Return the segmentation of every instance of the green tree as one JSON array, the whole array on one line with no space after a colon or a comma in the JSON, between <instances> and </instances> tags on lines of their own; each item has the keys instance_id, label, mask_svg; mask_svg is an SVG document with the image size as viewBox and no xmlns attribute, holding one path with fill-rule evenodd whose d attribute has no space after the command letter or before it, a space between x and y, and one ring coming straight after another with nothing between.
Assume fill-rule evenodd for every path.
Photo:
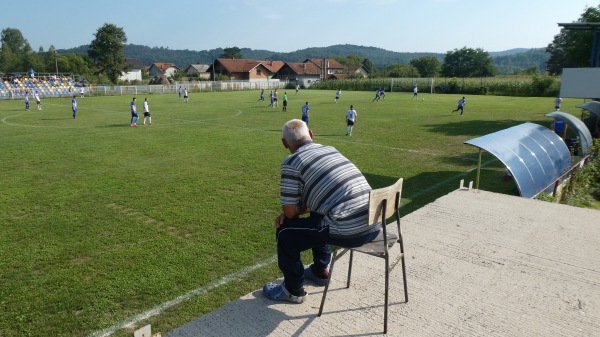
<instances>
[{"instance_id":1,"label":"green tree","mask_svg":"<svg viewBox=\"0 0 600 337\"><path fill-rule=\"evenodd\" d=\"M362 62L362 65L372 74L375 69L375 67L373 63L370 59L366 58L364 58Z\"/></svg>"},{"instance_id":2,"label":"green tree","mask_svg":"<svg viewBox=\"0 0 600 337\"><path fill-rule=\"evenodd\" d=\"M418 70L421 77L437 77L441 70L441 62L436 57L432 56L424 56L419 58L410 60L410 65L414 67Z\"/></svg>"},{"instance_id":3,"label":"green tree","mask_svg":"<svg viewBox=\"0 0 600 337\"><path fill-rule=\"evenodd\" d=\"M179 69L175 71L171 77L172 79L176 81L180 81L184 79L187 79L188 76L185 70Z\"/></svg>"},{"instance_id":4,"label":"green tree","mask_svg":"<svg viewBox=\"0 0 600 337\"><path fill-rule=\"evenodd\" d=\"M331 58L337 61L341 64L343 65L347 65L347 58L346 58L342 56L335 56L331 57Z\"/></svg>"},{"instance_id":5,"label":"green tree","mask_svg":"<svg viewBox=\"0 0 600 337\"><path fill-rule=\"evenodd\" d=\"M85 77L90 77L93 73L93 64L87 56L79 54L70 53L68 54L57 54L57 60L59 72L63 73L71 73L81 75Z\"/></svg>"},{"instance_id":6,"label":"green tree","mask_svg":"<svg viewBox=\"0 0 600 337\"><path fill-rule=\"evenodd\" d=\"M0 37L1 46L0 55L0 71L8 72L23 71L28 70L32 65L28 63L32 50L29 44L20 31L20 30L12 28L7 28L2 30Z\"/></svg>"},{"instance_id":7,"label":"green tree","mask_svg":"<svg viewBox=\"0 0 600 337\"><path fill-rule=\"evenodd\" d=\"M97 74L103 74L107 76L111 82L116 84L123 72L125 67L125 58L123 54L124 45L127 41L127 37L122 28L115 25L106 23L103 27L98 29L95 35L95 39L90 44L88 52L89 57L93 60L94 64L97 68Z\"/></svg>"},{"instance_id":8,"label":"green tree","mask_svg":"<svg viewBox=\"0 0 600 337\"><path fill-rule=\"evenodd\" d=\"M361 57L355 54L349 54L347 57L348 62L347 65L361 65L363 60Z\"/></svg>"},{"instance_id":9,"label":"green tree","mask_svg":"<svg viewBox=\"0 0 600 337\"><path fill-rule=\"evenodd\" d=\"M0 72L12 72L16 71L20 68L19 63L20 65L20 60L18 56L14 53L12 51L9 46L3 45L0 51Z\"/></svg>"},{"instance_id":10,"label":"green tree","mask_svg":"<svg viewBox=\"0 0 600 337\"><path fill-rule=\"evenodd\" d=\"M223 50L223 54L221 56L222 58L241 59L243 58L243 56L241 52L241 49L237 47L232 47L228 48L224 48Z\"/></svg>"},{"instance_id":11,"label":"green tree","mask_svg":"<svg viewBox=\"0 0 600 337\"><path fill-rule=\"evenodd\" d=\"M479 48L475 49L464 47L459 50L450 51L445 55L444 62L442 66L442 75L448 77L484 77L493 76L496 72L496 71L493 65L493 60L488 53Z\"/></svg>"},{"instance_id":12,"label":"green tree","mask_svg":"<svg viewBox=\"0 0 600 337\"><path fill-rule=\"evenodd\" d=\"M23 36L21 32L17 29L11 28L7 28L2 31L0 39L2 44L2 47L7 46L9 47L11 51L17 55L23 55L32 51L32 50L28 42Z\"/></svg>"},{"instance_id":13,"label":"green tree","mask_svg":"<svg viewBox=\"0 0 600 337\"><path fill-rule=\"evenodd\" d=\"M559 34L555 35L553 42L548 45L546 50L550 55L545 69L551 74L561 74L563 68L576 67L586 67L590 66L590 62L593 39L593 32L590 30L571 30L566 28L562 28ZM600 4L597 8L591 7L586 7L584 12L576 22L580 23L587 22L600 22Z\"/></svg>"},{"instance_id":14,"label":"green tree","mask_svg":"<svg viewBox=\"0 0 600 337\"><path fill-rule=\"evenodd\" d=\"M146 68L142 68L141 71L142 76L142 80L147 82L150 78L148 70Z\"/></svg>"},{"instance_id":15,"label":"green tree","mask_svg":"<svg viewBox=\"0 0 600 337\"><path fill-rule=\"evenodd\" d=\"M395 64L391 66L390 65L389 70L385 71L384 76L391 77L418 77L419 75L419 71L414 67L410 65L401 64Z\"/></svg>"}]
</instances>

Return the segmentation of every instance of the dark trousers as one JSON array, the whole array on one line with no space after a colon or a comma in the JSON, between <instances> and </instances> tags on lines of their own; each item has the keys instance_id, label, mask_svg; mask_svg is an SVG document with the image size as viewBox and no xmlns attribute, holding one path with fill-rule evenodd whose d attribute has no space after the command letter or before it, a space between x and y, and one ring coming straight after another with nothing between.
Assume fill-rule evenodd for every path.
<instances>
[{"instance_id":1,"label":"dark trousers","mask_svg":"<svg viewBox=\"0 0 600 337\"><path fill-rule=\"evenodd\" d=\"M323 216L312 212L309 217L303 218L286 219L276 233L278 261L278 265L282 272L284 277L284 281L287 289L294 292L303 288L304 278L304 267L300 257L300 253L305 250L312 249L313 261L316 270L325 270L328 266L331 260L331 250L328 244L344 247L356 247L371 241L378 235L378 231L367 235L346 239L330 238L328 227L322 228L321 223Z\"/></svg>"}]
</instances>

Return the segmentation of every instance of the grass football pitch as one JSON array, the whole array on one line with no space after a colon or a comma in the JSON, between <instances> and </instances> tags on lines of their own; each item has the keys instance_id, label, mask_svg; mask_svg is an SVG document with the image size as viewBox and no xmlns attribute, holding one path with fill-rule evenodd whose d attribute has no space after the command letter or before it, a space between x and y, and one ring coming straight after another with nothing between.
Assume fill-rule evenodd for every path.
<instances>
[{"instance_id":1,"label":"grass football pitch","mask_svg":"<svg viewBox=\"0 0 600 337\"><path fill-rule=\"evenodd\" d=\"M462 142L529 121L548 126L552 120L542 115L553 110L553 98L468 96L464 116L452 112L461 96L419 94L420 100L412 100L412 93L387 93L385 100L373 102L374 92L343 92L338 104L334 103L335 91L288 90L288 112L259 101L259 91L208 93L191 93L187 105L174 94L137 96L139 112L145 96L149 101L153 125L142 125L142 113L137 127L129 126L131 96L78 98L78 119L71 119L70 98L43 99L43 110L38 111L33 100L30 111L24 111L24 100L0 100L0 336L86 336L107 333L116 336L131 336L132 328L122 328L127 321L137 328L151 322L154 331L166 332L258 288L281 275L274 261L275 251L273 220L279 213L279 165L288 153L280 143L283 122L300 117L302 104L310 102L310 125L316 142L334 146L358 166L374 189L404 178L402 213L406 214L459 187L459 180L474 181L479 150ZM484 154L480 189L511 194L515 184L503 181L503 166L489 154ZM345 113L351 103L359 113L352 137L346 136ZM578 115L577 100L564 99L563 110ZM148 318L139 315L152 309L158 310Z\"/></svg>"}]
</instances>

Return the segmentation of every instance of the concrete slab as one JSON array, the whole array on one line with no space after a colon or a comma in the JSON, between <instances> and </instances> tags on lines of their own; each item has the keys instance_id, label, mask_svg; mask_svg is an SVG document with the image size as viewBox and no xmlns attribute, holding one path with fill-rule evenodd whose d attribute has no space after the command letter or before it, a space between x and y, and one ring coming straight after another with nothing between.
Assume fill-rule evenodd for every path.
<instances>
[{"instance_id":1,"label":"concrete slab","mask_svg":"<svg viewBox=\"0 0 600 337\"><path fill-rule=\"evenodd\" d=\"M457 190L402 218L402 222L407 260L409 303L403 303L403 288L400 266L392 272L388 336L600 336L600 212L477 190ZM380 336L383 329L383 260L359 254L355 258L351 289L344 289L348 257L342 258L336 266L324 313L320 318L316 316L323 288L307 286L309 296L303 304L278 303L264 298L260 289L165 334L170 337L211 336Z\"/></svg>"}]
</instances>

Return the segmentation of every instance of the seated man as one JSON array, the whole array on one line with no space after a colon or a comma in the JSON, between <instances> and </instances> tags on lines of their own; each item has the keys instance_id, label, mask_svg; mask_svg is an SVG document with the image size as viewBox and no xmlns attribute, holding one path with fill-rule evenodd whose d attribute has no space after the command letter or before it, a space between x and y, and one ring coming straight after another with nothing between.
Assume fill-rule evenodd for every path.
<instances>
[{"instance_id":1,"label":"seated man","mask_svg":"<svg viewBox=\"0 0 600 337\"><path fill-rule=\"evenodd\" d=\"M280 284L269 282L263 288L264 295L270 299L298 303L302 303L306 294L303 286L305 277L322 286L326 285L331 254L329 244L347 247L357 247L373 240L379 234L380 226L368 226L368 209L370 186L358 168L334 148L312 142L312 134L307 125L302 120L294 119L284 124L282 143L292 154L285 158L281 166L280 199L283 211L275 220L278 265L284 275L284 282ZM300 257L300 252L312 248L313 264L305 268ZM309 216L299 217L308 212Z\"/></svg>"}]
</instances>

